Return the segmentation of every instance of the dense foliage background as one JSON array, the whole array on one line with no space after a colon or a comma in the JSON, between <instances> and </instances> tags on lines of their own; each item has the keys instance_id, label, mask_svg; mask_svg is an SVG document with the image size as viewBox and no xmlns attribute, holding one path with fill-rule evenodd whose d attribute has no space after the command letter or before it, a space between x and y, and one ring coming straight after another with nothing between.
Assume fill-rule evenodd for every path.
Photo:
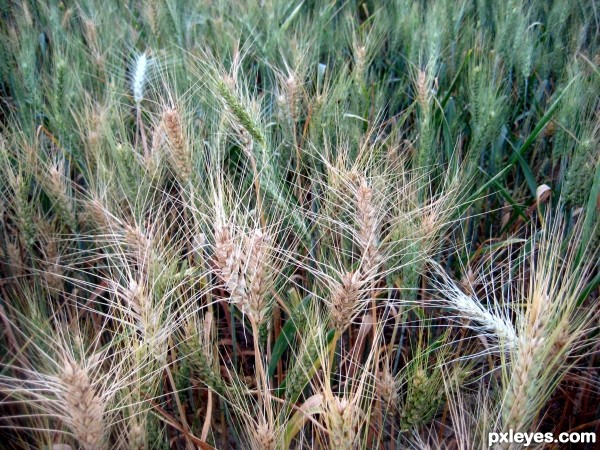
<instances>
[{"instance_id":1,"label":"dense foliage background","mask_svg":"<svg viewBox=\"0 0 600 450\"><path fill-rule=\"evenodd\" d=\"M489 431L598 431L598 245L600 241L600 7L593 1L396 0L392 1L70 1L0 0L0 431L2 446L21 449L316 448L487 448Z\"/></svg>"}]
</instances>

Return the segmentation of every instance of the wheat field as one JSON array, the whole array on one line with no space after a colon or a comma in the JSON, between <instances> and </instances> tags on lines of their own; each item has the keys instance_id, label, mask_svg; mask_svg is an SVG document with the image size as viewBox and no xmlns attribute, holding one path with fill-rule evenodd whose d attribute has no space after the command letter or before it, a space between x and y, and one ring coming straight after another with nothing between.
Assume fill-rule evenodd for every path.
<instances>
[{"instance_id":1,"label":"wheat field","mask_svg":"<svg viewBox=\"0 0 600 450\"><path fill-rule=\"evenodd\" d=\"M490 442L490 433L600 433L600 271L600 6L593 0L434 0L430 1L222 0L0 0L0 448L57 450L230 449L271 450L306 449L520 449L523 443ZM596 444L536 442L526 448L594 450Z\"/></svg>"}]
</instances>

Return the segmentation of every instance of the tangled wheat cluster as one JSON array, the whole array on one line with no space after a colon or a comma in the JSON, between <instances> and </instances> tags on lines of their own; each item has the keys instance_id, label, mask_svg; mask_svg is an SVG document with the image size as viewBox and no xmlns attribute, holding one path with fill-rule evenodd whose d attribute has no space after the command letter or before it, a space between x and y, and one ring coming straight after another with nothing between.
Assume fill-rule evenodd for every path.
<instances>
[{"instance_id":1,"label":"tangled wheat cluster","mask_svg":"<svg viewBox=\"0 0 600 450\"><path fill-rule=\"evenodd\" d=\"M488 432L584 429L591 414L583 393L599 394L594 358L598 348L598 158L588 150L598 145L597 102L573 103L598 87L597 45L591 40L593 17L565 4L498 5L440 0L426 4L398 1L396 5L266 2L232 14L233 2L158 2L51 4L25 1L3 6L1 57L13 64L0 72L6 107L0 117L0 435L9 448L69 450L202 448L297 449L488 448ZM569 42L547 40L537 25L557 27L568 19L583 30ZM138 43L128 65L109 55L120 42L115 35ZM533 167L560 175L554 192L535 177ZM574 420L556 420L559 411L571 411ZM567 49L580 55L566 69ZM26 30L43 25L45 31L33 37ZM320 28L315 37L306 32L308 23ZM512 47L505 36L519 36Z\"/></svg>"}]
</instances>

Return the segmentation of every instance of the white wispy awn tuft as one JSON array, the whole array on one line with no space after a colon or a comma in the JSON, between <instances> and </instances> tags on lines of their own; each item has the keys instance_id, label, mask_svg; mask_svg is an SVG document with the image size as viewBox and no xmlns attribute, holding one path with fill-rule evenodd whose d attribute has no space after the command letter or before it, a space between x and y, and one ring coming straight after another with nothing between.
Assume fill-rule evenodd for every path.
<instances>
[{"instance_id":1,"label":"white wispy awn tuft","mask_svg":"<svg viewBox=\"0 0 600 450\"><path fill-rule=\"evenodd\" d=\"M143 99L144 90L144 86L146 81L147 72L149 64L149 60L145 51L139 55L136 58L133 69L132 82L132 91L135 103L138 107Z\"/></svg>"},{"instance_id":2,"label":"white wispy awn tuft","mask_svg":"<svg viewBox=\"0 0 600 450\"><path fill-rule=\"evenodd\" d=\"M449 292L448 297L453 304L456 310L466 318L477 322L482 331L488 331L494 334L500 342L510 348L514 348L518 343L518 337L513 325L507 318L495 311L493 312L487 309L477 300L473 297L463 293L458 289Z\"/></svg>"},{"instance_id":3,"label":"white wispy awn tuft","mask_svg":"<svg viewBox=\"0 0 600 450\"><path fill-rule=\"evenodd\" d=\"M442 298L430 302L432 306L439 306L449 308L455 311L457 315L454 319L463 318L475 322L474 329L483 335L490 337L495 337L501 348L508 350L514 348L518 345L518 336L514 326L509 317L509 312L506 307L497 304L490 309L486 308L475 296L465 294L449 276L444 271L440 266L432 262L432 266L437 269L436 273L441 277L441 281L434 281L438 292L442 294Z\"/></svg>"}]
</instances>

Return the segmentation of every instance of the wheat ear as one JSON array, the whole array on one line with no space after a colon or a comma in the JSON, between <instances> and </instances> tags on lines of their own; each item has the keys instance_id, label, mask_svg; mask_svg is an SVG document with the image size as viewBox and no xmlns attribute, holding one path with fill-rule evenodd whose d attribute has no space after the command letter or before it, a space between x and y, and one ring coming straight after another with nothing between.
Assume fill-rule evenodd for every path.
<instances>
[{"instance_id":1,"label":"wheat ear","mask_svg":"<svg viewBox=\"0 0 600 450\"><path fill-rule=\"evenodd\" d=\"M343 332L353 319L358 309L363 285L360 272L356 271L354 272L348 272L341 276L341 282L336 282L332 290L331 299L330 316L334 326L338 333Z\"/></svg>"},{"instance_id":2,"label":"wheat ear","mask_svg":"<svg viewBox=\"0 0 600 450\"><path fill-rule=\"evenodd\" d=\"M373 275L380 263L382 259L379 249L377 212L374 202L374 189L368 185L365 178L361 177L356 193L356 213L358 241L363 251L363 259L362 270L366 277Z\"/></svg>"},{"instance_id":3,"label":"wheat ear","mask_svg":"<svg viewBox=\"0 0 600 450\"><path fill-rule=\"evenodd\" d=\"M355 406L345 398L334 396L327 400L326 417L327 428L332 449L349 449L353 448L357 437L356 429L360 417L360 413Z\"/></svg>"},{"instance_id":4,"label":"wheat ear","mask_svg":"<svg viewBox=\"0 0 600 450\"><path fill-rule=\"evenodd\" d=\"M105 430L103 417L105 405L99 396L97 396L87 372L76 363L65 360L60 376L62 391L68 416L68 424L77 439L85 450L99 450L104 448L103 439Z\"/></svg>"},{"instance_id":5,"label":"wheat ear","mask_svg":"<svg viewBox=\"0 0 600 450\"><path fill-rule=\"evenodd\" d=\"M253 432L253 439L256 450L276 450L276 437L275 432L273 429L266 421L262 420Z\"/></svg>"},{"instance_id":6,"label":"wheat ear","mask_svg":"<svg viewBox=\"0 0 600 450\"><path fill-rule=\"evenodd\" d=\"M387 364L386 364L379 373L378 379L377 380L378 394L387 412L391 417L396 416L399 402L400 400L398 385L397 381L391 372Z\"/></svg>"},{"instance_id":7,"label":"wheat ear","mask_svg":"<svg viewBox=\"0 0 600 450\"><path fill-rule=\"evenodd\" d=\"M220 278L224 281L226 287L230 293L230 301L235 304L259 326L263 324L268 317L270 306L265 296L269 285L268 272L271 252L270 247L271 236L260 229L256 229L248 235L243 235L236 239L232 236L231 227L227 225L219 225L215 232L215 258Z\"/></svg>"},{"instance_id":8,"label":"wheat ear","mask_svg":"<svg viewBox=\"0 0 600 450\"><path fill-rule=\"evenodd\" d=\"M168 144L171 165L182 182L186 183L191 179L192 169L191 156L184 135L182 124L182 119L178 108L171 108L164 111L162 115L162 121L167 135L169 146Z\"/></svg>"},{"instance_id":9,"label":"wheat ear","mask_svg":"<svg viewBox=\"0 0 600 450\"><path fill-rule=\"evenodd\" d=\"M497 341L501 349L508 350L515 348L518 344L518 337L514 326L510 320L507 314L503 314L501 309L496 308L490 309L486 308L475 296L465 294L460 288L445 272L438 264L432 261L431 264L443 280L437 283L437 289L443 297L439 300L440 306L454 310L460 318L470 321L475 322L474 329L486 337L491 337ZM432 305L436 306L437 301L433 301Z\"/></svg>"},{"instance_id":10,"label":"wheat ear","mask_svg":"<svg viewBox=\"0 0 600 450\"><path fill-rule=\"evenodd\" d=\"M241 272L242 250L238 244L234 241L230 224L218 224L215 230L215 260L219 277L221 278L230 294L230 301L235 304L241 304L245 293L245 280Z\"/></svg>"},{"instance_id":11,"label":"wheat ear","mask_svg":"<svg viewBox=\"0 0 600 450\"><path fill-rule=\"evenodd\" d=\"M131 89L136 106L139 107L144 97L144 92L147 79L147 73L149 65L149 60L145 52L143 52L136 57L133 66L131 81Z\"/></svg>"},{"instance_id":12,"label":"wheat ear","mask_svg":"<svg viewBox=\"0 0 600 450\"><path fill-rule=\"evenodd\" d=\"M244 301L244 307L248 309L249 313L260 327L268 317L269 310L270 308L265 295L268 287L268 269L270 236L257 228L247 239L247 247L245 252L246 263L245 267L246 277L248 281L247 286L247 291Z\"/></svg>"}]
</instances>

